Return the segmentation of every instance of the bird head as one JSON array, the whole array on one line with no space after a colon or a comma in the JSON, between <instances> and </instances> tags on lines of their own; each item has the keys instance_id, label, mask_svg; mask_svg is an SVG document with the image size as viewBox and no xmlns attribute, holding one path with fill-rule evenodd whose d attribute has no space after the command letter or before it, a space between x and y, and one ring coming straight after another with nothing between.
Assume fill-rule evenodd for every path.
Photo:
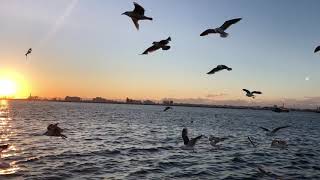
<instances>
[{"instance_id":1,"label":"bird head","mask_svg":"<svg viewBox=\"0 0 320 180\"><path fill-rule=\"evenodd\" d=\"M120 15L127 15L128 17L129 13L128 11L125 12Z\"/></svg>"}]
</instances>

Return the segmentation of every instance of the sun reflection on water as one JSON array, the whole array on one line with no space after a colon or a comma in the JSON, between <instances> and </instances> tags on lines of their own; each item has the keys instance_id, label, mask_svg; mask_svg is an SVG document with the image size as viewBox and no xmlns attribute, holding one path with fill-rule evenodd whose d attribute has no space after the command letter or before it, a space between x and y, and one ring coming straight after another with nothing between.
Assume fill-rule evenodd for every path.
<instances>
[{"instance_id":1,"label":"sun reflection on water","mask_svg":"<svg viewBox=\"0 0 320 180\"><path fill-rule=\"evenodd\" d=\"M0 145L2 145L9 144L10 137L13 133L12 134L12 129L11 122L12 124L12 119L9 112L10 112L9 105L8 101L4 100L0 100ZM0 153L0 175L11 174L12 174L16 173L19 169L19 168L15 163L14 161L10 162L5 159L16 155L16 148L15 146L10 144L9 148L4 150Z\"/></svg>"}]
</instances>

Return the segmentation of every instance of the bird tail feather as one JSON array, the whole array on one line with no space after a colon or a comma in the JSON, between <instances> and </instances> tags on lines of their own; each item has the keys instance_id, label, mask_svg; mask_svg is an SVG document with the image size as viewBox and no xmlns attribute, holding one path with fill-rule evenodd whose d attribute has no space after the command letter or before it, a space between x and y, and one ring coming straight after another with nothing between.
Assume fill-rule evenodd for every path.
<instances>
[{"instance_id":1,"label":"bird tail feather","mask_svg":"<svg viewBox=\"0 0 320 180\"><path fill-rule=\"evenodd\" d=\"M221 32L220 35L220 37L224 38L228 37L229 34L225 32Z\"/></svg>"}]
</instances>

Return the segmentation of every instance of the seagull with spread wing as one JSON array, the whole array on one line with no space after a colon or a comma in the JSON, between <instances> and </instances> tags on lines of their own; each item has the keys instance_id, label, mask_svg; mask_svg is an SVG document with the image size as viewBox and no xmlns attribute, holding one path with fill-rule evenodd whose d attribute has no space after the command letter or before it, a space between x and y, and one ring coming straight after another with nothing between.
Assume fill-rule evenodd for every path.
<instances>
[{"instance_id":1,"label":"seagull with spread wing","mask_svg":"<svg viewBox=\"0 0 320 180\"><path fill-rule=\"evenodd\" d=\"M268 129L263 127L258 127L261 129L262 129L268 133L265 135L271 136L275 135L275 133L281 129L287 128L291 126L280 126L282 127L278 127L272 130L272 131Z\"/></svg>"},{"instance_id":2,"label":"seagull with spread wing","mask_svg":"<svg viewBox=\"0 0 320 180\"><path fill-rule=\"evenodd\" d=\"M219 65L207 73L208 74L210 75L211 74L215 74L215 73L226 69L226 70L230 71L233 69L228 67L229 66L223 65Z\"/></svg>"},{"instance_id":3,"label":"seagull with spread wing","mask_svg":"<svg viewBox=\"0 0 320 180\"><path fill-rule=\"evenodd\" d=\"M319 46L315 48L314 53L318 53L316 52L320 51L320 46Z\"/></svg>"},{"instance_id":4,"label":"seagull with spread wing","mask_svg":"<svg viewBox=\"0 0 320 180\"><path fill-rule=\"evenodd\" d=\"M188 134L188 132L187 128L183 128L182 132L182 136L184 143L185 146L191 148L193 148L198 140L202 137L202 135L198 136L195 138L189 139Z\"/></svg>"},{"instance_id":5,"label":"seagull with spread wing","mask_svg":"<svg viewBox=\"0 0 320 180\"><path fill-rule=\"evenodd\" d=\"M255 98L255 95L253 94L262 94L262 92L258 91L252 91L252 92L246 89L244 89L242 90L246 92L246 96L249 97Z\"/></svg>"},{"instance_id":6,"label":"seagull with spread wing","mask_svg":"<svg viewBox=\"0 0 320 180\"><path fill-rule=\"evenodd\" d=\"M150 17L148 17L144 15L145 11L145 9L137 3L135 1L134 4L135 7L133 11L127 11L122 14L122 15L126 15L130 17L132 20L134 24L137 29L138 31L139 29L139 25L138 21L141 20L154 20Z\"/></svg>"},{"instance_id":7,"label":"seagull with spread wing","mask_svg":"<svg viewBox=\"0 0 320 180\"><path fill-rule=\"evenodd\" d=\"M229 35L229 34L225 32L230 26L240 21L243 18L237 18L233 19L230 20L226 21L225 21L223 25L217 28L213 29L208 29L201 33L200 36L205 36L209 34L217 33L220 34L220 37L225 38Z\"/></svg>"},{"instance_id":8,"label":"seagull with spread wing","mask_svg":"<svg viewBox=\"0 0 320 180\"><path fill-rule=\"evenodd\" d=\"M159 49L166 50L168 50L172 47L168 46L168 44L171 40L171 37L168 37L167 39L159 41L159 42L156 41L152 43L153 45L145 50L141 55L145 55L149 53L151 53Z\"/></svg>"}]
</instances>

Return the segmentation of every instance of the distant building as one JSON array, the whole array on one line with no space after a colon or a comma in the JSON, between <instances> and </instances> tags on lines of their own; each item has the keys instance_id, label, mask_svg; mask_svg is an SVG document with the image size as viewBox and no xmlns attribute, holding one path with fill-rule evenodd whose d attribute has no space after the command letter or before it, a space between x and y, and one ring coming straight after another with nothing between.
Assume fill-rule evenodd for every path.
<instances>
[{"instance_id":1,"label":"distant building","mask_svg":"<svg viewBox=\"0 0 320 180\"><path fill-rule=\"evenodd\" d=\"M156 104L156 103L150 100L147 100L143 101L143 104L150 104L148 105Z\"/></svg>"},{"instance_id":2,"label":"distant building","mask_svg":"<svg viewBox=\"0 0 320 180\"><path fill-rule=\"evenodd\" d=\"M29 97L26 99L31 100L39 100L39 97L37 96L32 96L30 92L30 94Z\"/></svg>"},{"instance_id":3,"label":"distant building","mask_svg":"<svg viewBox=\"0 0 320 180\"><path fill-rule=\"evenodd\" d=\"M142 101L138 100L134 100L132 99L126 98L126 103L131 104L142 104Z\"/></svg>"},{"instance_id":4,"label":"distant building","mask_svg":"<svg viewBox=\"0 0 320 180\"><path fill-rule=\"evenodd\" d=\"M104 98L100 97L95 97L97 98L93 98L92 101L94 102L103 103L108 102L108 100Z\"/></svg>"},{"instance_id":5,"label":"distant building","mask_svg":"<svg viewBox=\"0 0 320 180\"><path fill-rule=\"evenodd\" d=\"M173 105L174 104L172 100L164 100L163 103L165 105Z\"/></svg>"},{"instance_id":6,"label":"distant building","mask_svg":"<svg viewBox=\"0 0 320 180\"><path fill-rule=\"evenodd\" d=\"M81 100L81 98L79 97L73 96L75 97L67 96L65 97L65 101L70 102L80 102Z\"/></svg>"}]
</instances>

